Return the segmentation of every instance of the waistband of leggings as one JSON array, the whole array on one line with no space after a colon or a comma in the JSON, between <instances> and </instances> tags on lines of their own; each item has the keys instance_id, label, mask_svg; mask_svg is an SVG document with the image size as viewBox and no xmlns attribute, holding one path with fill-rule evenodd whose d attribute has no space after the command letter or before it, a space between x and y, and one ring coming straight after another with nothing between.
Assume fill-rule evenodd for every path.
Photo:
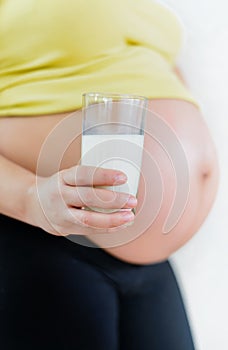
<instances>
[{"instance_id":1,"label":"waistband of leggings","mask_svg":"<svg viewBox=\"0 0 228 350\"><path fill-rule=\"evenodd\" d=\"M114 265L116 269L129 269L134 268L138 270L144 267L161 265L167 262L167 261L146 265L129 262L120 259L110 254L98 246L86 237L82 235L58 236L53 235L42 230L41 228L33 226L7 216L0 214L0 226L1 230L0 237L0 244L5 241L14 243L14 245L21 245L29 247L31 245L46 249L50 248L50 253L55 249L55 253L63 254L70 254L73 258L82 260L100 267L112 268Z\"/></svg>"}]
</instances>

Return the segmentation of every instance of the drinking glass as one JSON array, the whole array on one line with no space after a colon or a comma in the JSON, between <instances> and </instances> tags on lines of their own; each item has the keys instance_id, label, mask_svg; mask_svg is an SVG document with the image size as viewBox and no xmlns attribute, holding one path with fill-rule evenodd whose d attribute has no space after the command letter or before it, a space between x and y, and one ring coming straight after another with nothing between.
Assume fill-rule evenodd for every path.
<instances>
[{"instance_id":1,"label":"drinking glass","mask_svg":"<svg viewBox=\"0 0 228 350\"><path fill-rule=\"evenodd\" d=\"M126 183L122 185L104 187L115 191L128 193L137 197L138 186L140 177L144 139L144 129L146 110L148 99L143 96L123 94L118 94L95 92L83 93L82 110L82 134L81 157L81 165L85 165L120 170L126 174L128 179ZM91 207L87 209L103 212L108 212L115 211L115 209L104 209Z\"/></svg>"}]
</instances>

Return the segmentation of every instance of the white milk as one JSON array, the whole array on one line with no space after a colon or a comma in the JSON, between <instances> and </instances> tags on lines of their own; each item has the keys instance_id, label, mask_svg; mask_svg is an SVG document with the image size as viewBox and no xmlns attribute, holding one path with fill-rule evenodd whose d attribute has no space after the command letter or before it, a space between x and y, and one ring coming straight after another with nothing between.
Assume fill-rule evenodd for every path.
<instances>
[{"instance_id":1,"label":"white milk","mask_svg":"<svg viewBox=\"0 0 228 350\"><path fill-rule=\"evenodd\" d=\"M143 147L144 139L144 135L129 135L122 134L118 135L82 135L82 152L81 164L105 168L120 170L124 172L127 175L128 179L127 183L122 185L106 187L114 191L129 193L136 196L137 192L140 175Z\"/></svg>"}]
</instances>

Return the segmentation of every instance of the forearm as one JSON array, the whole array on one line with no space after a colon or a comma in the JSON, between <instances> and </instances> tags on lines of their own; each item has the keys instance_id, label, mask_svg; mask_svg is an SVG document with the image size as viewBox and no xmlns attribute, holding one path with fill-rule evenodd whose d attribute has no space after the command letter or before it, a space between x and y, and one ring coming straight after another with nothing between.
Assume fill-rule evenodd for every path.
<instances>
[{"instance_id":1,"label":"forearm","mask_svg":"<svg viewBox=\"0 0 228 350\"><path fill-rule=\"evenodd\" d=\"M35 182L35 175L31 172L12 162L6 158L0 155L0 194L1 192L0 201L0 213L28 223L29 219L27 216L27 212L26 207L28 194L30 186Z\"/></svg>"}]
</instances>

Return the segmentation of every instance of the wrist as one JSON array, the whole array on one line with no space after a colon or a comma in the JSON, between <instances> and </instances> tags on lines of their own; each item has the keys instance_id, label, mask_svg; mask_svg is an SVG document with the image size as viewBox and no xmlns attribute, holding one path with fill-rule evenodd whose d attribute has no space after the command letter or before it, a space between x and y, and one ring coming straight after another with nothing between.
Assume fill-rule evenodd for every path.
<instances>
[{"instance_id":1,"label":"wrist","mask_svg":"<svg viewBox=\"0 0 228 350\"><path fill-rule=\"evenodd\" d=\"M34 176L34 177L29 183L25 193L24 200L24 216L23 221L34 226L37 226L35 221L35 217L33 213L34 208L37 204L36 193L36 176Z\"/></svg>"},{"instance_id":2,"label":"wrist","mask_svg":"<svg viewBox=\"0 0 228 350\"><path fill-rule=\"evenodd\" d=\"M35 176L35 180L31 182L29 187L27 188L25 206L25 219L24 221L33 226L39 227L45 231L51 233L53 233L53 228L45 214L44 210L41 203L40 195L39 191L39 187L42 183L46 181L46 178L38 176Z\"/></svg>"},{"instance_id":3,"label":"wrist","mask_svg":"<svg viewBox=\"0 0 228 350\"><path fill-rule=\"evenodd\" d=\"M43 217L44 216L42 208L40 203L38 189L37 184L43 179L40 177L34 176L34 177L29 184L26 191L25 200L24 220L25 222L34 226L41 226L41 217Z\"/></svg>"}]
</instances>

